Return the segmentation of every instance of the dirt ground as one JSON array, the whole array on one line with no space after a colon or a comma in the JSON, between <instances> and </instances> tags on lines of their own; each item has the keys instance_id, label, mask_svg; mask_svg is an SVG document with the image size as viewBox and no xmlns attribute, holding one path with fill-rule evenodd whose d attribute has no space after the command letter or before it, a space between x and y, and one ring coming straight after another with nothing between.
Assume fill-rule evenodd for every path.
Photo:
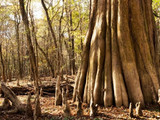
<instances>
[{"instance_id":1,"label":"dirt ground","mask_svg":"<svg viewBox=\"0 0 160 120\"><path fill-rule=\"evenodd\" d=\"M128 108L120 107L121 108L111 107L106 108L102 107L99 107L98 110L97 116L94 118L90 118L89 115L89 107L87 104L83 104L83 116L77 117L76 114L76 102L74 103L72 103L71 96L72 95L70 92L70 98L68 101L70 105L71 115L67 117L63 116L63 109L65 109L61 106L55 106L54 103L54 97L45 95L40 98L40 100L42 115L41 120L93 120L106 120L125 119L132 119L130 118L129 117L129 112ZM142 110L143 114L144 115L139 118L131 118L134 119L142 119L146 120L148 119L155 120L160 119L160 107L157 105L149 105L151 106L146 106L146 108ZM33 120L30 118L28 118L24 115L26 114L8 114L2 113L4 114L0 114L0 120ZM27 99L27 95L18 95L18 98L25 104ZM53 81L53 79L49 78L42 78L43 81L42 84L48 83L48 81ZM20 85L24 87L26 83L30 83L26 80L22 80L24 81L20 81ZM16 86L16 81L14 81L7 84L10 86ZM31 100L32 106L34 109L34 95L32 95ZM1 107L4 98L0 97L0 105ZM134 109L134 113L135 115L135 111ZM72 83L73 85L73 82L69 82ZM73 78L74 80L74 77Z\"/></svg>"}]
</instances>

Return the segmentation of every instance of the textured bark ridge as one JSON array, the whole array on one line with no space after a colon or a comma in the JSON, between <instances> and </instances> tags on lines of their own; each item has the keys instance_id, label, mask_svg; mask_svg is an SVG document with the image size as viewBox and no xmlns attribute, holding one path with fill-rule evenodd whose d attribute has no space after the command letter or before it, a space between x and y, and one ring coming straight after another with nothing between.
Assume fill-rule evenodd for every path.
<instances>
[{"instance_id":1,"label":"textured bark ridge","mask_svg":"<svg viewBox=\"0 0 160 120\"><path fill-rule=\"evenodd\" d=\"M85 40L84 39L83 56L81 66L77 75L75 86L73 94L73 101L75 101L77 89L83 101L83 102L90 103L91 96L91 92L93 90L94 104L101 104L107 107L115 104L118 107L124 105L128 108L129 102L135 103L140 102L142 106L145 106L145 103L152 103L157 101L158 90L160 84L158 78L158 71L157 73L158 62L156 62L156 45L157 41L156 32L154 28L154 18L152 12L152 6L150 0L145 1L143 0L92 0L91 5L91 11L89 27Z\"/></svg>"}]
</instances>

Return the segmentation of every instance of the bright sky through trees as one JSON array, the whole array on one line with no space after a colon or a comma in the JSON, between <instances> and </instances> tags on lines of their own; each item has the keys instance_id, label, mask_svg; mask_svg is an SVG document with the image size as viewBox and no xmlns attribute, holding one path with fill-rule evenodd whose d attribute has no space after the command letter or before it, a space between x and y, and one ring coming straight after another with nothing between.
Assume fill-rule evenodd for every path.
<instances>
[{"instance_id":1,"label":"bright sky through trees","mask_svg":"<svg viewBox=\"0 0 160 120\"><path fill-rule=\"evenodd\" d=\"M32 3L33 13L36 19L40 19L44 17L44 14L43 9L41 3L42 2L34 2Z\"/></svg>"},{"instance_id":2,"label":"bright sky through trees","mask_svg":"<svg viewBox=\"0 0 160 120\"><path fill-rule=\"evenodd\" d=\"M40 1L32 1L31 5L32 4L33 13L36 19L40 19L44 17L44 14L42 6ZM12 0L0 0L0 6L8 6L12 5Z\"/></svg>"}]
</instances>

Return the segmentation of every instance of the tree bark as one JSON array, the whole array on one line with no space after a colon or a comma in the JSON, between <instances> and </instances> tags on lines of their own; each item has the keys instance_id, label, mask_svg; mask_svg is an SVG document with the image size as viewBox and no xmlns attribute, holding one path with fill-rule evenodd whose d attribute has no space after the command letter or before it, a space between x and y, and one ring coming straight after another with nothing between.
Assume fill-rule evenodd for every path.
<instances>
[{"instance_id":1,"label":"tree bark","mask_svg":"<svg viewBox=\"0 0 160 120\"><path fill-rule=\"evenodd\" d=\"M76 79L74 91L73 100L75 100L75 91L79 90L78 91L80 95L84 102L90 103L91 96L91 91L93 90L94 105L97 104L101 104L106 107L114 104L118 107L123 105L127 107L129 106L129 102L135 103L140 102L143 108L146 104L155 102L155 98L157 100L157 94L160 84L158 79L159 75L158 71L156 67L158 64L156 61L156 57L157 53L155 49L155 43L157 40L154 33L155 32L151 1L127 0L92 0L91 6L91 10L89 28L84 43L82 61L81 66Z\"/></svg>"}]
</instances>

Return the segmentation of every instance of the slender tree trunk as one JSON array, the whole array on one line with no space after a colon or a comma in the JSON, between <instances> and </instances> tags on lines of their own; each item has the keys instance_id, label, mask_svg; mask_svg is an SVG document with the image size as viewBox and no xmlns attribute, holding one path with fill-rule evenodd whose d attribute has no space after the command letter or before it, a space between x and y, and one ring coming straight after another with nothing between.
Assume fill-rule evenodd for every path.
<instances>
[{"instance_id":1,"label":"slender tree trunk","mask_svg":"<svg viewBox=\"0 0 160 120\"><path fill-rule=\"evenodd\" d=\"M71 39L70 37L71 41L71 64L72 68L71 71L72 69L72 74L75 74L75 60L74 55L75 57L74 53L75 55L74 50L74 41L73 28L72 15L72 13L71 6L69 7L70 17L70 22L71 32L70 30L71 34Z\"/></svg>"},{"instance_id":2,"label":"slender tree trunk","mask_svg":"<svg viewBox=\"0 0 160 120\"><path fill-rule=\"evenodd\" d=\"M36 59L33 46L32 44L31 37L30 33L29 24L28 18L24 8L24 0L19 0L21 13L24 25L25 26L25 30L27 38L27 45L28 47L30 60L31 70L33 74L33 80L34 78L36 88L38 89L39 84L38 83L38 72L36 64Z\"/></svg>"},{"instance_id":3,"label":"slender tree trunk","mask_svg":"<svg viewBox=\"0 0 160 120\"><path fill-rule=\"evenodd\" d=\"M64 0L62 0L63 4L61 14L59 21L59 39L60 53L60 62L61 60L60 65L60 69L61 67L60 73L62 78L60 79L63 79L63 71L64 65L63 67L64 60L63 62L63 57L62 44L63 44L62 39L62 33L63 35L62 30L62 23L64 11Z\"/></svg>"},{"instance_id":4,"label":"slender tree trunk","mask_svg":"<svg viewBox=\"0 0 160 120\"><path fill-rule=\"evenodd\" d=\"M5 73L5 67L3 59L2 48L2 44L0 44L0 56L2 68L2 78L3 82L7 82L6 76Z\"/></svg>"},{"instance_id":5,"label":"slender tree trunk","mask_svg":"<svg viewBox=\"0 0 160 120\"><path fill-rule=\"evenodd\" d=\"M34 118L35 120L39 118L38 117L42 116L41 115L41 111L39 99L39 84L38 75L38 71L36 61L36 59L33 46L32 44L30 31L29 26L28 16L27 15L25 11L24 4L24 0L19 0L20 7L22 18L25 28L25 30L27 38L27 44L29 52L30 62L31 68L31 72L33 76L33 79L35 83L36 93L35 105Z\"/></svg>"},{"instance_id":6,"label":"slender tree trunk","mask_svg":"<svg viewBox=\"0 0 160 120\"><path fill-rule=\"evenodd\" d=\"M73 23L72 12L73 11L70 3L72 2L70 0L66 0L65 3L65 9L67 20L68 21L69 21L67 28L68 27L67 29L69 38L68 36L68 40L69 44L67 45L68 51L67 49L69 56L69 70L70 68L69 73L71 74L75 74L75 56L74 47L75 49L74 40L74 35L73 31L74 31L73 27Z\"/></svg>"},{"instance_id":7,"label":"slender tree trunk","mask_svg":"<svg viewBox=\"0 0 160 120\"><path fill-rule=\"evenodd\" d=\"M24 61L25 61L23 56L24 54L24 46L23 48L24 42L23 37L23 33L21 33L21 38L22 40L20 45L22 46L20 53L21 53L21 58L20 58L22 62L21 63L22 73L22 77L24 74Z\"/></svg>"},{"instance_id":8,"label":"slender tree trunk","mask_svg":"<svg viewBox=\"0 0 160 120\"><path fill-rule=\"evenodd\" d=\"M74 55L75 57L74 53L75 55L74 50L74 39L73 28L73 24L72 13L72 9L70 4L69 5L68 11L69 13L69 18L70 24L69 25L69 29L70 39L69 37L71 44L71 49L70 47L71 51L71 73L74 74L75 74L75 60ZM70 0L68 1L70 2Z\"/></svg>"},{"instance_id":9,"label":"slender tree trunk","mask_svg":"<svg viewBox=\"0 0 160 120\"><path fill-rule=\"evenodd\" d=\"M21 58L20 51L20 45L19 32L19 24L20 24L16 15L15 16L16 19L15 24L16 35L17 45L17 50L18 62L19 76L18 80L19 79L22 79L22 72L21 61L20 56Z\"/></svg>"}]
</instances>

